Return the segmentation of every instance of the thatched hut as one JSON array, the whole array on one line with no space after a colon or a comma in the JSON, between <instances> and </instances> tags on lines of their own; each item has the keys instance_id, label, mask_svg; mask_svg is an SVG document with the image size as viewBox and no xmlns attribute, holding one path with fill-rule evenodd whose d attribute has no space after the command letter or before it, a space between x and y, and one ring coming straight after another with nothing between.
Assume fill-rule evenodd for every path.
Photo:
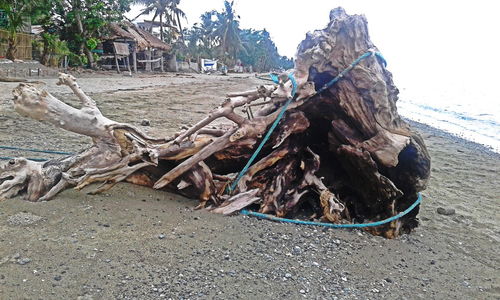
<instances>
[{"instance_id":1,"label":"thatched hut","mask_svg":"<svg viewBox=\"0 0 500 300\"><path fill-rule=\"evenodd\" d=\"M118 59L124 58L127 62L127 66L130 68L129 60L131 57L134 72L137 72L138 63L142 65L146 71L151 71L158 67L163 71L163 51L170 51L172 46L162 41L150 33L140 28L128 21L124 21L119 23L109 23L106 34L102 39L104 40L103 47L103 57L114 57L118 73L119 71Z\"/></svg>"}]
</instances>

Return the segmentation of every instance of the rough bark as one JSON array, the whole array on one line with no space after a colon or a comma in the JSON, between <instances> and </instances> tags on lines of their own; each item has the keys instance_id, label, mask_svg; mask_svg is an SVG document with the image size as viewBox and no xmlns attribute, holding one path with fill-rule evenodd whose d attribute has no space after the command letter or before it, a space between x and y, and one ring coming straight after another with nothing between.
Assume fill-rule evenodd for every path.
<instances>
[{"instance_id":1,"label":"rough bark","mask_svg":"<svg viewBox=\"0 0 500 300\"><path fill-rule=\"evenodd\" d=\"M330 22L325 29L309 33L299 46L294 74L298 84L297 94L277 128L253 164L230 195L226 189L252 154L292 92L292 82L285 73L278 84L260 87L255 90L230 94L222 104L193 126L168 139L150 138L132 126L115 122L103 116L92 99L81 90L72 76L60 74L60 83L69 86L81 101L82 109L77 109L67 105L46 92L24 83L14 89L14 106L20 114L42 121L47 121L63 129L92 137L94 145L76 155L43 163L28 161L22 158L7 161L0 169L0 197L7 198L20 194L32 201L47 200L69 186L79 189L93 183L102 183L94 192L103 192L122 180L201 199L199 207L211 208L215 212L229 214L248 206L279 216L292 216L299 211L305 211L319 219L334 223L375 221L392 216L410 206L425 186L430 174L430 159L422 140L398 115L396 105L398 91L393 83L391 74L377 57L373 56L363 61L335 85L319 94L315 92L363 53L377 50L369 38L365 16L349 16L339 7L330 13ZM374 234L392 238L417 226L417 209L403 218L370 230ZM207 128L215 119L224 118L234 123L223 128ZM237 107L247 110L247 118L234 112ZM252 113L251 108L258 104L261 108Z\"/></svg>"},{"instance_id":2,"label":"rough bark","mask_svg":"<svg viewBox=\"0 0 500 300\"><path fill-rule=\"evenodd\" d=\"M17 45L16 35L14 34L9 33L8 39L8 45L6 53L6 58L11 60L15 60L16 59L16 55Z\"/></svg>"},{"instance_id":3,"label":"rough bark","mask_svg":"<svg viewBox=\"0 0 500 300\"><path fill-rule=\"evenodd\" d=\"M95 64L93 55L89 48L88 47L85 41L86 33L81 19L80 12L77 10L82 9L78 6L80 5L74 5L77 3L73 3L74 13L77 26L77 28L82 38L81 47L88 60L89 66L91 69L95 69Z\"/></svg>"}]
</instances>

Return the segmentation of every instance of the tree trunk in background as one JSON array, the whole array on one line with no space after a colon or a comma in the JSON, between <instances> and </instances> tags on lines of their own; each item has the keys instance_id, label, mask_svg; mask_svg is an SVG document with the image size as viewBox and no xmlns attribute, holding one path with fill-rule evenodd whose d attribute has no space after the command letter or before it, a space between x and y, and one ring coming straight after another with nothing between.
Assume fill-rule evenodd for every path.
<instances>
[{"instance_id":1,"label":"tree trunk in background","mask_svg":"<svg viewBox=\"0 0 500 300\"><path fill-rule=\"evenodd\" d=\"M78 30L82 38L81 48L86 56L89 64L90 69L95 69L95 67L94 58L92 53L88 47L85 40L86 40L86 36L84 28L81 19L81 17L78 11L79 7L74 7L75 18L76 20Z\"/></svg>"},{"instance_id":2,"label":"tree trunk in background","mask_svg":"<svg viewBox=\"0 0 500 300\"><path fill-rule=\"evenodd\" d=\"M178 66L176 57L177 53L176 50L171 50L171 52L167 63L168 69L168 71L174 72L178 72Z\"/></svg>"},{"instance_id":3,"label":"tree trunk in background","mask_svg":"<svg viewBox=\"0 0 500 300\"><path fill-rule=\"evenodd\" d=\"M8 39L8 47L6 53L6 58L12 60L16 59L15 53L16 54L17 43L16 39L16 35L10 33Z\"/></svg>"},{"instance_id":4,"label":"tree trunk in background","mask_svg":"<svg viewBox=\"0 0 500 300\"><path fill-rule=\"evenodd\" d=\"M164 34L163 31L163 14L160 14L160 39L162 41L164 41L163 34Z\"/></svg>"},{"instance_id":5,"label":"tree trunk in background","mask_svg":"<svg viewBox=\"0 0 500 300\"><path fill-rule=\"evenodd\" d=\"M83 50L88 60L89 66L89 68L93 69L97 68L96 67L93 55L91 51L87 46L85 43L83 46Z\"/></svg>"},{"instance_id":6,"label":"tree trunk in background","mask_svg":"<svg viewBox=\"0 0 500 300\"><path fill-rule=\"evenodd\" d=\"M182 28L179 14L177 11L176 14L177 22L181 38L184 43L184 37Z\"/></svg>"},{"instance_id":7,"label":"tree trunk in background","mask_svg":"<svg viewBox=\"0 0 500 300\"><path fill-rule=\"evenodd\" d=\"M299 46L294 73L297 91L284 116L257 158L237 184L234 178L249 159L295 89L289 74L279 75L279 84L258 87L254 90L229 94L221 104L196 124L168 139L160 139L149 137L133 126L112 121L102 116L95 104L78 86L72 76L60 75L60 83L69 86L82 102L83 110L76 110L30 84L22 84L14 90L16 111L26 116L50 122L60 128L92 137L93 145L80 153L63 159L40 163L18 158L0 167L0 197L6 198L21 194L33 201L49 199L70 185L80 189L92 183L103 182L96 192L103 192L122 180L201 199L199 207L208 207L215 212L229 214L248 206L265 213L288 217L301 213L326 222L341 223L377 221L393 216L409 207L417 198L418 192L425 189L430 173L430 158L421 137L398 115L396 105L398 91L382 59L373 55L362 61L334 85L327 88L321 93L316 92L364 53L377 50L369 38L365 16L348 16L341 7L330 12L330 22L326 28L309 33ZM382 226L368 228L371 233L392 238L417 226L418 207L405 216ZM233 122L214 128L209 123L221 117ZM236 107L243 109L247 117L235 112ZM252 113L249 106L261 106ZM235 189L226 193L234 183Z\"/></svg>"},{"instance_id":8,"label":"tree trunk in background","mask_svg":"<svg viewBox=\"0 0 500 300\"><path fill-rule=\"evenodd\" d=\"M49 60L49 41L48 43L47 39L43 38L43 50L41 58L40 63L46 66L48 66Z\"/></svg>"}]
</instances>

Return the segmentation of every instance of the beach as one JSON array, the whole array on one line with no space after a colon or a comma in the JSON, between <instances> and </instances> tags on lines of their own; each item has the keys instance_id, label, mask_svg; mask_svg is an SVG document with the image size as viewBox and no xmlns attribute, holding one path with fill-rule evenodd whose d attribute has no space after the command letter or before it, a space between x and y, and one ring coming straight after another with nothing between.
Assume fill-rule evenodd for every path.
<instances>
[{"instance_id":1,"label":"beach","mask_svg":"<svg viewBox=\"0 0 500 300\"><path fill-rule=\"evenodd\" d=\"M124 183L119 184L104 194L88 195L84 191L66 190L48 202L33 203L17 198L0 201L0 299L152 299L263 299L276 298L303 299L496 299L500 298L500 261L498 257L500 234L499 194L500 154L432 127L409 121L425 140L432 159L432 173L428 188L422 192L423 200L419 213L420 226L410 234L391 240L373 236L361 230L346 230L284 224L238 215L226 217L194 208L198 201L165 192ZM111 119L136 125L153 136L171 136L183 125L195 123L221 102L228 92L248 90L265 83L250 74L224 76L170 73L166 74L123 76L97 73L78 76L79 84L97 103L103 114ZM81 150L90 145L90 139L18 115L12 108L11 91L18 83L1 83L0 88L0 145L74 152ZM57 86L55 78L43 79L36 82L67 104L78 106L77 99L67 87ZM0 150L0 156L23 156L35 158L52 158L58 155ZM438 214L438 208L454 209L456 213L449 215ZM152 126L139 126L145 118Z\"/></svg>"}]
</instances>

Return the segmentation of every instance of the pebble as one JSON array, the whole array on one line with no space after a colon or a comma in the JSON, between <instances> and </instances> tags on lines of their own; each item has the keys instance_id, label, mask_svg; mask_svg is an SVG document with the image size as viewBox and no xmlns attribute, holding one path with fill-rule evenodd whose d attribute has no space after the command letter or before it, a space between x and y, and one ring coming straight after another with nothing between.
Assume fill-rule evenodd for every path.
<instances>
[{"instance_id":1,"label":"pebble","mask_svg":"<svg viewBox=\"0 0 500 300\"><path fill-rule=\"evenodd\" d=\"M305 294L306 292L306 291L302 289L298 291L302 294Z\"/></svg>"},{"instance_id":2,"label":"pebble","mask_svg":"<svg viewBox=\"0 0 500 300\"><path fill-rule=\"evenodd\" d=\"M161 235L158 235L159 240L160 239L164 239L166 236L163 234L159 234Z\"/></svg>"},{"instance_id":3,"label":"pebble","mask_svg":"<svg viewBox=\"0 0 500 300\"><path fill-rule=\"evenodd\" d=\"M59 281L63 278L59 275L56 275L54 278L54 280Z\"/></svg>"},{"instance_id":4,"label":"pebble","mask_svg":"<svg viewBox=\"0 0 500 300\"><path fill-rule=\"evenodd\" d=\"M149 120L147 119L143 119L140 124L142 125L140 126L150 126L151 124Z\"/></svg>"},{"instance_id":5,"label":"pebble","mask_svg":"<svg viewBox=\"0 0 500 300\"><path fill-rule=\"evenodd\" d=\"M455 209L451 208L447 208L439 207L437 209L437 213L443 215L449 216L450 215L454 215L455 213Z\"/></svg>"},{"instance_id":6,"label":"pebble","mask_svg":"<svg viewBox=\"0 0 500 300\"><path fill-rule=\"evenodd\" d=\"M31 259L27 258L23 258L19 260L18 259L18 264L23 265L25 265L31 262Z\"/></svg>"}]
</instances>

